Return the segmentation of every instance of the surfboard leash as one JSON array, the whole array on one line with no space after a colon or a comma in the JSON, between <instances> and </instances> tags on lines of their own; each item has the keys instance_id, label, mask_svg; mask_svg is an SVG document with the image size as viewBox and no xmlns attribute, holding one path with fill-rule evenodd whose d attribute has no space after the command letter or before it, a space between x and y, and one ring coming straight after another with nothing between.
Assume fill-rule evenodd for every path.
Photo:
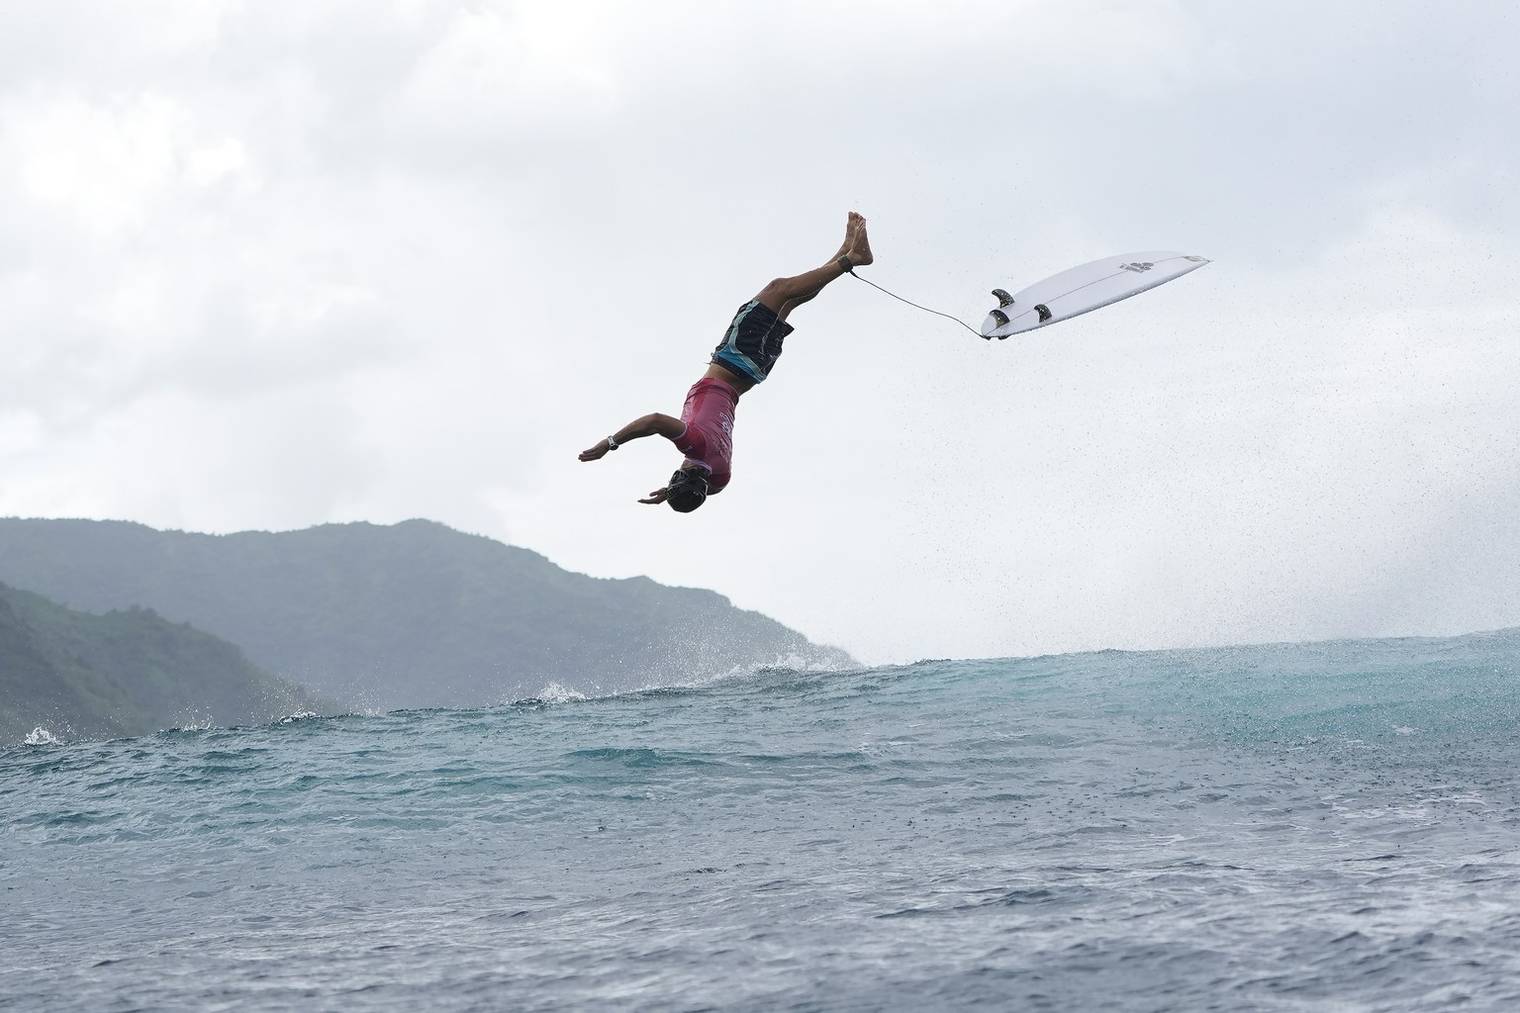
<instances>
[{"instance_id":1,"label":"surfboard leash","mask_svg":"<svg viewBox=\"0 0 1520 1013\"><path fill-rule=\"evenodd\" d=\"M892 292L859 275L852 268L848 273L852 276L879 291L903 303L925 312L951 320L979 337L990 339L987 335L983 335L979 330L950 314L927 307L914 302Z\"/></svg>"}]
</instances>

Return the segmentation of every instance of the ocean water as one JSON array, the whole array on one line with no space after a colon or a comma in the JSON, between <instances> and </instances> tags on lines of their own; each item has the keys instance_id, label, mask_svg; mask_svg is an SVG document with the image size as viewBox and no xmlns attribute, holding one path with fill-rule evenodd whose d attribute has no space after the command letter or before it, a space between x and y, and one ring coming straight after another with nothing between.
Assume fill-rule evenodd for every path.
<instances>
[{"instance_id":1,"label":"ocean water","mask_svg":"<svg viewBox=\"0 0 1520 1013\"><path fill-rule=\"evenodd\" d=\"M1517 803L1520 636L1495 636L921 664L832 674L777 670L590 700L565 691L490 709L293 718L268 727L180 730L113 742L6 744L0 761L0 1009L232 1009L889 1008L1419 1010L1520 1008L1520 808Z\"/></svg>"}]
</instances>

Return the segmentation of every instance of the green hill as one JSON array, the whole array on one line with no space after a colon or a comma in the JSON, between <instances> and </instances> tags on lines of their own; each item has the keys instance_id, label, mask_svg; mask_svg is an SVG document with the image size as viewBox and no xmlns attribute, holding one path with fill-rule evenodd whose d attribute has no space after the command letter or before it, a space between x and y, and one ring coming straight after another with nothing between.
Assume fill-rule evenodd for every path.
<instances>
[{"instance_id":1,"label":"green hill","mask_svg":"<svg viewBox=\"0 0 1520 1013\"><path fill-rule=\"evenodd\" d=\"M360 707L471 706L534 694L553 681L581 690L619 690L771 664L848 665L852 661L841 651L812 644L801 635L755 612L740 610L714 592L663 586L645 578L605 581L566 571L536 553L420 520L383 527L359 522L278 533L250 532L220 536L162 531L126 522L0 519L0 579L91 612L142 605L237 643L258 665Z\"/></svg>"},{"instance_id":2,"label":"green hill","mask_svg":"<svg viewBox=\"0 0 1520 1013\"><path fill-rule=\"evenodd\" d=\"M69 610L40 596L0 585L0 745L15 744L39 725L60 739L135 735L193 723L225 725L269 722L292 712L332 708L310 692L273 677L251 665L236 646L190 627L169 622L147 609L134 609L94 615Z\"/></svg>"}]
</instances>

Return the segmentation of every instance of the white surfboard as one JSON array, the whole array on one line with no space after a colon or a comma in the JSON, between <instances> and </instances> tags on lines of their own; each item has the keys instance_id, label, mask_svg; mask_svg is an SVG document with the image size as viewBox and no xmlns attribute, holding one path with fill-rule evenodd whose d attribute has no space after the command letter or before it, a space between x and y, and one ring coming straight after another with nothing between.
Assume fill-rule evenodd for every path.
<instances>
[{"instance_id":1,"label":"white surfboard","mask_svg":"<svg viewBox=\"0 0 1520 1013\"><path fill-rule=\"evenodd\" d=\"M1148 251L1104 258L1062 272L1010 295L1001 289L993 290L1001 305L987 316L980 332L983 337L1000 339L1063 321L1108 305L1182 276L1210 262L1207 258L1167 251Z\"/></svg>"}]
</instances>

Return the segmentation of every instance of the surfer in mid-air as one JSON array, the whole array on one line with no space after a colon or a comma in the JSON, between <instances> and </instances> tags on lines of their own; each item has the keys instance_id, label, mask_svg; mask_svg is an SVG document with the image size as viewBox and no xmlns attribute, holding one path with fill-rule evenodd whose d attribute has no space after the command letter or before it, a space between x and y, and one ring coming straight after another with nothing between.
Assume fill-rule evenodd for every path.
<instances>
[{"instance_id":1,"label":"surfer in mid-air","mask_svg":"<svg viewBox=\"0 0 1520 1013\"><path fill-rule=\"evenodd\" d=\"M782 350L783 339L794 330L786 321L791 310L817 296L827 285L853 269L873 263L864 217L852 211L848 216L844 241L829 263L800 275L772 280L738 310L726 334L712 354L707 372L688 391L681 418L654 412L637 419L578 455L581 462L596 461L628 441L654 435L668 438L685 457L667 485L638 500L645 504L667 503L682 514L700 508L708 495L720 492L730 482L733 422L738 399L768 376Z\"/></svg>"}]
</instances>

